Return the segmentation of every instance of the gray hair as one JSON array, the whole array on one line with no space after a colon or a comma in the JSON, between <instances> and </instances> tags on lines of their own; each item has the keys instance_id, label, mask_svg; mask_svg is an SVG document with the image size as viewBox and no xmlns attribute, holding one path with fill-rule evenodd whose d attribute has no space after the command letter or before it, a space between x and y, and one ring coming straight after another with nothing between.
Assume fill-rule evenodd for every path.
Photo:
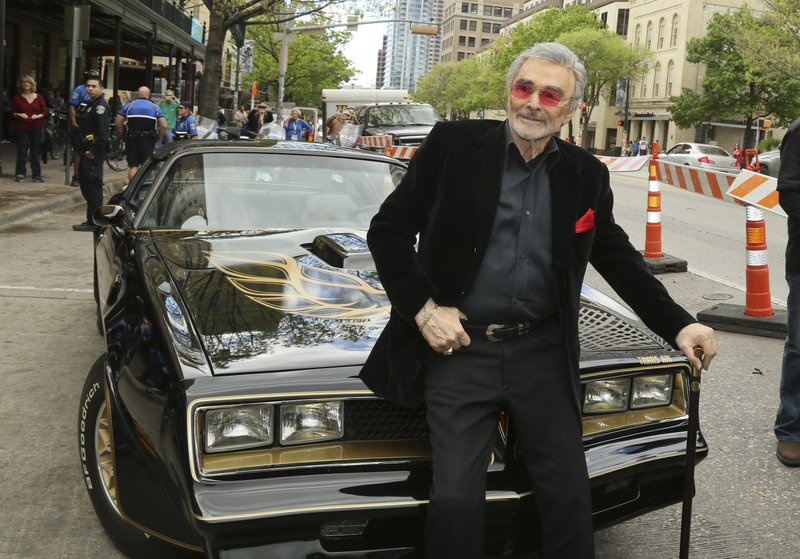
<instances>
[{"instance_id":1,"label":"gray hair","mask_svg":"<svg viewBox=\"0 0 800 559\"><path fill-rule=\"evenodd\" d=\"M550 42L538 43L519 54L509 67L506 78L506 86L510 88L522 66L528 59L537 58L568 67L573 71L575 78L575 88L573 96L570 98L569 111L576 109L582 99L586 82L586 72L585 67L576 54L570 49L560 43Z\"/></svg>"}]
</instances>

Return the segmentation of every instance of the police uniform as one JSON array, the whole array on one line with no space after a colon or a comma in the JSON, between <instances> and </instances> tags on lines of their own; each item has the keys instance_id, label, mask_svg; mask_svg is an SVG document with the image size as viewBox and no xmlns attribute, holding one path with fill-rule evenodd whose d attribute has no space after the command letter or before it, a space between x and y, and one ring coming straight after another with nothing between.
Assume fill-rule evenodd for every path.
<instances>
[{"instance_id":1,"label":"police uniform","mask_svg":"<svg viewBox=\"0 0 800 559\"><path fill-rule=\"evenodd\" d=\"M87 93L85 84L80 84L74 88L68 101L70 105L74 108L76 115L81 111L86 109L87 104L91 101L90 97ZM80 136L79 131L76 129L71 131L71 138L73 147L78 147L80 140Z\"/></svg>"},{"instance_id":2,"label":"police uniform","mask_svg":"<svg viewBox=\"0 0 800 559\"><path fill-rule=\"evenodd\" d=\"M87 202L87 223L92 223L92 216L95 209L103 204L103 167L110 134L110 120L111 110L101 92L93 102L90 98L84 107L76 107L76 116L78 127L76 149L81 155L78 174L81 191ZM93 154L91 158L86 154Z\"/></svg>"},{"instance_id":3,"label":"police uniform","mask_svg":"<svg viewBox=\"0 0 800 559\"><path fill-rule=\"evenodd\" d=\"M123 116L126 120L127 129L126 134L127 162L130 167L140 167L153 152L158 136L158 121L165 116L162 110L159 106L147 99L139 98L125 105L119 110L118 115Z\"/></svg>"},{"instance_id":4,"label":"police uniform","mask_svg":"<svg viewBox=\"0 0 800 559\"><path fill-rule=\"evenodd\" d=\"M175 141L180 140L189 140L198 135L197 127L195 119L190 114L184 117L178 116L173 134L173 138Z\"/></svg>"}]
</instances>

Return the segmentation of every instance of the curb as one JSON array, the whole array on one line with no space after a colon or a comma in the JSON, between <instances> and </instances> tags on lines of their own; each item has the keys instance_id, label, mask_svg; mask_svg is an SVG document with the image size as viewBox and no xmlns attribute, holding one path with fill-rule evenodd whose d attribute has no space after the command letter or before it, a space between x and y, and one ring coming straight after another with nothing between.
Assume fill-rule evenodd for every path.
<instances>
[{"instance_id":1,"label":"curb","mask_svg":"<svg viewBox=\"0 0 800 559\"><path fill-rule=\"evenodd\" d=\"M44 215L62 209L85 202L79 188L75 188L75 192L65 192L62 194L54 195L48 199L40 202L35 202L28 204L16 209L0 213L0 228L7 227L35 216ZM115 179L103 184L104 192L106 198L122 190L128 182L124 179Z\"/></svg>"}]
</instances>

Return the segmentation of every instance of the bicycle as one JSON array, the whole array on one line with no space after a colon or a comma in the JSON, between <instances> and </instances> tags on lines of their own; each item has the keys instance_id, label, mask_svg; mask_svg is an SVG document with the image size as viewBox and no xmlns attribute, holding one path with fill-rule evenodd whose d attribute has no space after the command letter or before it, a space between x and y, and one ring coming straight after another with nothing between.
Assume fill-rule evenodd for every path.
<instances>
[{"instance_id":1,"label":"bicycle","mask_svg":"<svg viewBox=\"0 0 800 559\"><path fill-rule=\"evenodd\" d=\"M116 135L114 127L112 126L108 149L105 160L110 169L117 171L124 171L128 169L128 166L126 152L126 144L124 138L120 139Z\"/></svg>"},{"instance_id":2,"label":"bicycle","mask_svg":"<svg viewBox=\"0 0 800 559\"><path fill-rule=\"evenodd\" d=\"M48 153L51 159L55 160L63 157L65 153L67 142L67 116L62 112L49 112L45 120L42 156L43 163L46 163Z\"/></svg>"}]
</instances>

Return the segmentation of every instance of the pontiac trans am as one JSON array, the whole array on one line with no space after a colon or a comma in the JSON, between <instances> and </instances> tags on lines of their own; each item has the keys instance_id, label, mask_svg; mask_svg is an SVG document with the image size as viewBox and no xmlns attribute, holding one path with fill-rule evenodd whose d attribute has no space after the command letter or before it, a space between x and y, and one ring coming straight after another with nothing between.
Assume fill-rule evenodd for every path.
<instances>
[{"instance_id":1,"label":"pontiac trans am","mask_svg":"<svg viewBox=\"0 0 800 559\"><path fill-rule=\"evenodd\" d=\"M424 410L399 408L375 397L358 379L358 372L389 314L389 306L364 240L370 218L406 171L403 163L376 153L297 142L200 142L173 143L158 149L123 192L96 211L95 284L98 324L107 347L88 373L79 403L78 448L84 481L96 514L114 544L131 557L289 558L312 557L418 557L430 481L430 450ZM589 287L584 287L580 317L581 373L585 456L591 478L595 521L598 528L678 502L682 494L687 438L688 365L683 355L644 327L630 311ZM522 554L537 546L535 502L516 451L513 422L501 414L487 481L488 555ZM698 460L708 452L701 434L695 441Z\"/></svg>"}]
</instances>

